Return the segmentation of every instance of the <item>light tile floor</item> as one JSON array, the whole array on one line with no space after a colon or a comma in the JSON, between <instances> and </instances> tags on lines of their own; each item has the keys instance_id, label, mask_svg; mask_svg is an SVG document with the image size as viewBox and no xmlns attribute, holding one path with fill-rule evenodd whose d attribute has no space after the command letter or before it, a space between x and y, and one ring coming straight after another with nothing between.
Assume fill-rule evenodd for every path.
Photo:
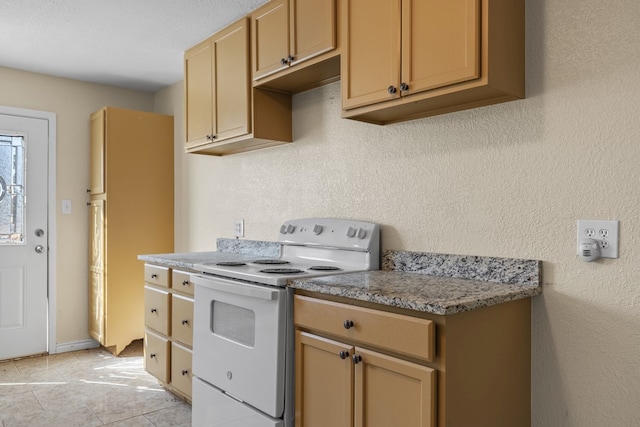
<instances>
[{"instance_id":1,"label":"light tile floor","mask_svg":"<svg viewBox=\"0 0 640 427\"><path fill-rule=\"evenodd\" d=\"M142 346L140 342L135 342L117 357L101 348L10 361L0 362L0 427L88 427L101 426L124 427L191 427L191 406L162 388L156 379L143 370Z\"/></svg>"}]
</instances>

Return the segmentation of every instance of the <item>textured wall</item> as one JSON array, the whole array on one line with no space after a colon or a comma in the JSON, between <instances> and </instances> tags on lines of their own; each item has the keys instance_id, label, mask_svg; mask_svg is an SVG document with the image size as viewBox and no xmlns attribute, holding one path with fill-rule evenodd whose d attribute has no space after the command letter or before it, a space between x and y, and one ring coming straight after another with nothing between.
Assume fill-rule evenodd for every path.
<instances>
[{"instance_id":1,"label":"textured wall","mask_svg":"<svg viewBox=\"0 0 640 427\"><path fill-rule=\"evenodd\" d=\"M342 216L381 222L384 248L434 252L537 259L543 261L544 294L533 301L533 425L537 427L640 425L640 410L637 394L640 389L640 189L640 73L640 4L637 0L577 1L527 0L527 99L521 101L383 127L340 119L340 96L338 83L294 97L294 144L222 158L180 154L176 161L178 198L176 250L213 250L216 237L231 237L233 218L244 218L247 239L276 239L279 223L287 218L313 216ZM620 259L583 263L575 257L576 219L620 219ZM179 110L182 101L179 84L172 88L174 107L160 104L157 108ZM163 92L163 104L169 101Z\"/></svg>"}]
</instances>

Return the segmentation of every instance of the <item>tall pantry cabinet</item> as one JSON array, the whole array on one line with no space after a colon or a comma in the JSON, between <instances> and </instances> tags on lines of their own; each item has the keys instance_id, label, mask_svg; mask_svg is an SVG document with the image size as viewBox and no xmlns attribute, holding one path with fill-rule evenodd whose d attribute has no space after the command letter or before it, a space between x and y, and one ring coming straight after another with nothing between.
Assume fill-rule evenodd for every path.
<instances>
[{"instance_id":1,"label":"tall pantry cabinet","mask_svg":"<svg viewBox=\"0 0 640 427\"><path fill-rule=\"evenodd\" d=\"M89 332L91 337L117 355L134 340L144 338L144 282L139 278L144 277L144 264L136 259L139 254L173 252L174 242L173 116L106 107L91 115L90 156L90 192L89 273Z\"/></svg>"}]
</instances>

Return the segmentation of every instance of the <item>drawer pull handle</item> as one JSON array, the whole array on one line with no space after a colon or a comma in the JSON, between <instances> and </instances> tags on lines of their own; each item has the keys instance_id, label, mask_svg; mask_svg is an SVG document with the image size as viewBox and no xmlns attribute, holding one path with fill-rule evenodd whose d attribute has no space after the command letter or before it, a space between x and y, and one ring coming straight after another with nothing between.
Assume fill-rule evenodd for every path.
<instances>
[{"instance_id":1,"label":"drawer pull handle","mask_svg":"<svg viewBox=\"0 0 640 427\"><path fill-rule=\"evenodd\" d=\"M189 280L184 280L182 283L183 286L189 286L190 284Z\"/></svg>"},{"instance_id":2,"label":"drawer pull handle","mask_svg":"<svg viewBox=\"0 0 640 427\"><path fill-rule=\"evenodd\" d=\"M343 323L343 325L345 329L349 329L353 327L354 326L354 322L350 320L345 320Z\"/></svg>"},{"instance_id":3,"label":"drawer pull handle","mask_svg":"<svg viewBox=\"0 0 640 427\"><path fill-rule=\"evenodd\" d=\"M349 357L349 352L344 350L339 352L339 357L344 360L345 359L348 357Z\"/></svg>"},{"instance_id":4,"label":"drawer pull handle","mask_svg":"<svg viewBox=\"0 0 640 427\"><path fill-rule=\"evenodd\" d=\"M188 370L184 369L186 370L182 370L181 372L182 376L184 376L188 375Z\"/></svg>"},{"instance_id":5,"label":"drawer pull handle","mask_svg":"<svg viewBox=\"0 0 640 427\"><path fill-rule=\"evenodd\" d=\"M149 311L151 311L151 313L157 313L157 309L155 308L153 308Z\"/></svg>"},{"instance_id":6,"label":"drawer pull handle","mask_svg":"<svg viewBox=\"0 0 640 427\"><path fill-rule=\"evenodd\" d=\"M189 320L186 319L181 321L182 325L187 325L189 324Z\"/></svg>"},{"instance_id":7,"label":"drawer pull handle","mask_svg":"<svg viewBox=\"0 0 640 427\"><path fill-rule=\"evenodd\" d=\"M361 355L356 355L358 354L354 355L353 354L352 360L354 364L357 364L361 362L362 360L362 359Z\"/></svg>"},{"instance_id":8,"label":"drawer pull handle","mask_svg":"<svg viewBox=\"0 0 640 427\"><path fill-rule=\"evenodd\" d=\"M151 353L150 356L150 358L156 358L156 354L155 353Z\"/></svg>"},{"instance_id":9,"label":"drawer pull handle","mask_svg":"<svg viewBox=\"0 0 640 427\"><path fill-rule=\"evenodd\" d=\"M154 274L151 275L152 280L153 279L157 279L158 277L158 275L154 273Z\"/></svg>"}]
</instances>

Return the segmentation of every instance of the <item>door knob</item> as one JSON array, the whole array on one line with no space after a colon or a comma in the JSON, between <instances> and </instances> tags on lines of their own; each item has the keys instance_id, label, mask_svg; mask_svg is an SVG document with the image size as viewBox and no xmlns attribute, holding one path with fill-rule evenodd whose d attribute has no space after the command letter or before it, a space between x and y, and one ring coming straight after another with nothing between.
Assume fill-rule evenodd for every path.
<instances>
[{"instance_id":1,"label":"door knob","mask_svg":"<svg viewBox=\"0 0 640 427\"><path fill-rule=\"evenodd\" d=\"M35 252L37 253L41 253L44 252L44 246L42 245L37 245L35 248Z\"/></svg>"},{"instance_id":2,"label":"door knob","mask_svg":"<svg viewBox=\"0 0 640 427\"><path fill-rule=\"evenodd\" d=\"M44 234L44 230L39 228L35 230L35 235L39 237L43 236Z\"/></svg>"}]
</instances>

